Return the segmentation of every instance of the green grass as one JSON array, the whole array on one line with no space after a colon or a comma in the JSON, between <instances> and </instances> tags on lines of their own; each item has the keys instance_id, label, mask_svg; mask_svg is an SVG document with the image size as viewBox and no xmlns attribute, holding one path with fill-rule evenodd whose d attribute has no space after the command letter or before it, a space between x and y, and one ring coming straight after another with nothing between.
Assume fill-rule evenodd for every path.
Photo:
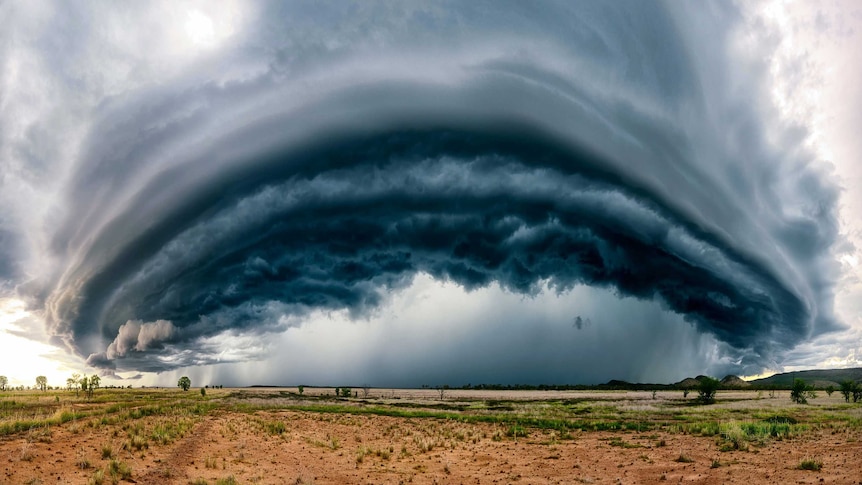
<instances>
[{"instance_id":1,"label":"green grass","mask_svg":"<svg viewBox=\"0 0 862 485\"><path fill-rule=\"evenodd\" d=\"M638 448L643 447L643 445L626 441L619 437L615 437L609 440L609 445L612 446L625 448L629 449L630 448Z\"/></svg>"},{"instance_id":2,"label":"green grass","mask_svg":"<svg viewBox=\"0 0 862 485\"><path fill-rule=\"evenodd\" d=\"M283 421L271 421L265 423L264 427L267 432L272 435L279 435L283 434L287 431L287 427Z\"/></svg>"}]
</instances>

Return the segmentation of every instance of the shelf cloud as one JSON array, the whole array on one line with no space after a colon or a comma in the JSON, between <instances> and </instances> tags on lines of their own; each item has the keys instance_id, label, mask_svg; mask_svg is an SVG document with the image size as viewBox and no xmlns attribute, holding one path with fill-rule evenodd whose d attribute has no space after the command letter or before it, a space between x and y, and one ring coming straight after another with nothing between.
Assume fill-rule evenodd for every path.
<instances>
[{"instance_id":1,"label":"shelf cloud","mask_svg":"<svg viewBox=\"0 0 862 485\"><path fill-rule=\"evenodd\" d=\"M565 293L578 286L605 288L622 299L655 302L721 343L736 359L731 369L753 373L774 364L788 350L816 335L842 328L832 312L838 247L837 186L830 171L804 146L805 128L784 122L770 106L763 64L733 43L741 17L731 4L710 3L702 7L636 2L516 3L296 3L261 4L218 45L222 22L203 7L195 15L188 46L157 42L157 53L111 44L110 31L125 22L113 6L78 13L60 30L79 64L72 70L62 56L66 46L48 46L38 61L48 81L48 114L68 110L47 133L36 122L3 132L6 161L2 169L4 219L0 219L0 288L23 299L43 316L53 341L105 370L155 372L227 361L212 339L229 334L262 341L324 311L347 311L351 318L367 318L422 274L472 291L494 285L513 294ZM138 57L100 72L100 48L139 53ZM146 24L174 7L155 4L141 12ZM232 354L235 362L261 357L251 351ZM568 323L596 320L573 313ZM53 11L47 25L65 16Z\"/></svg>"}]
</instances>

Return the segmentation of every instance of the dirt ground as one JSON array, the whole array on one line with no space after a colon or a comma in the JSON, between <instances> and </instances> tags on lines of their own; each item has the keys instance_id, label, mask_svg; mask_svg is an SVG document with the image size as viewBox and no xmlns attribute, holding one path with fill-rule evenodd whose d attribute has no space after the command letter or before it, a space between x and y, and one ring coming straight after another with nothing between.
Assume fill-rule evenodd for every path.
<instances>
[{"instance_id":1,"label":"dirt ground","mask_svg":"<svg viewBox=\"0 0 862 485\"><path fill-rule=\"evenodd\" d=\"M528 436L506 436L506 428L491 424L467 424L455 421L365 415L329 414L288 411L245 413L219 411L202 417L184 437L170 444L133 452L121 449L117 433L109 427L90 427L75 423L52 427L49 436L15 435L0 441L1 484L86 484L109 460L101 455L105 445L116 450L115 456L132 469L128 483L155 484L226 483L295 484L299 483L380 484L614 483L637 484L664 483L817 483L862 484L862 444L854 434L816 430L804 437L774 442L745 451L720 452L714 438L664 433L606 432L574 432L569 439L561 439L555 431L526 430ZM821 471L807 471L796 468L806 458L822 462Z\"/></svg>"}]
</instances>

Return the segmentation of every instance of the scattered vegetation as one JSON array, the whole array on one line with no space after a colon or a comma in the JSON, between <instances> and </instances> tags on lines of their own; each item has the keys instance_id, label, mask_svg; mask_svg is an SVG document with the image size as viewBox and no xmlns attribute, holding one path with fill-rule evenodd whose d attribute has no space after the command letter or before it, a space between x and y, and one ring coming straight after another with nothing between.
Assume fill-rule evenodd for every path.
<instances>
[{"instance_id":1,"label":"scattered vegetation","mask_svg":"<svg viewBox=\"0 0 862 485\"><path fill-rule=\"evenodd\" d=\"M839 432L862 429L858 406L825 400L806 407L793 406L787 399L765 400L755 391L722 394L718 406L697 406L693 400L680 399L679 391L668 392L652 400L652 389L636 393L570 394L542 401L524 401L502 397L492 400L466 397L460 392L441 402L434 388L428 388L423 399L387 399L388 394L366 398L364 388L359 392L364 399L341 400L314 388L300 398L294 389L211 391L204 400L177 389L103 389L90 398L87 393L76 399L73 391L87 390L69 382L65 390L13 391L0 395L0 435L20 434L24 445L11 459L31 460L42 455L38 443L58 438L54 427L68 422L67 429L79 433L106 426L87 454L75 454L66 464L90 476L90 483L115 483L131 477L130 464L137 469L136 460L187 435L200 420L214 409L234 413L219 428L225 441L241 447L247 429L267 440L266 435L302 440L335 455L350 458L354 449L356 464L374 464L429 453L444 455L435 471L446 462L446 452L483 440L505 441L533 437L530 442L549 446L548 459L559 459L560 451L555 447L564 439L579 439L579 432L614 431L604 443L614 448L643 448L676 446L673 436L682 434L709 437L717 450L758 452L758 448L806 434L811 430ZM388 416L416 420L409 427L392 420L379 420L393 425L379 431L393 446L379 446L380 441L358 432L302 436L291 420L305 412L314 413L315 419L342 424L357 423L356 415ZM205 455L194 465L209 469L212 484L217 470L231 470L230 461L243 461L241 448L233 454ZM703 468L733 463L696 455ZM853 386L841 385L847 402L853 398ZM677 462L690 463L691 457L680 450ZM353 396L350 388L339 388L339 397ZM813 391L804 381L804 392ZM281 413L283 409L303 413Z\"/></svg>"}]
</instances>

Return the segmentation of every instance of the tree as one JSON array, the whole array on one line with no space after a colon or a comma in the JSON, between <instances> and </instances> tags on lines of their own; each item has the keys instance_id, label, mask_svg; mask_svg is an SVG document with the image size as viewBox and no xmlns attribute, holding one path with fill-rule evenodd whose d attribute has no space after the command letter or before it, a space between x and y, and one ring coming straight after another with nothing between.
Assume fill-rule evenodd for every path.
<instances>
[{"instance_id":1,"label":"tree","mask_svg":"<svg viewBox=\"0 0 862 485\"><path fill-rule=\"evenodd\" d=\"M828 385L825 390L828 396L832 397L831 396L835 390L834 386L832 385Z\"/></svg>"},{"instance_id":2,"label":"tree","mask_svg":"<svg viewBox=\"0 0 862 485\"><path fill-rule=\"evenodd\" d=\"M182 376L178 381L178 387L182 388L184 392L185 391L188 391L191 385L191 381L190 380L187 376Z\"/></svg>"},{"instance_id":3,"label":"tree","mask_svg":"<svg viewBox=\"0 0 862 485\"><path fill-rule=\"evenodd\" d=\"M366 384L367 385L363 385L362 390L363 396L362 394L363 399L367 399L369 395L370 391L370 387Z\"/></svg>"},{"instance_id":4,"label":"tree","mask_svg":"<svg viewBox=\"0 0 862 485\"><path fill-rule=\"evenodd\" d=\"M36 381L36 387L44 392L45 390L46 392L47 384L47 378L44 376L37 376Z\"/></svg>"},{"instance_id":5,"label":"tree","mask_svg":"<svg viewBox=\"0 0 862 485\"><path fill-rule=\"evenodd\" d=\"M844 397L846 402L850 402L851 395L856 403L859 399L858 395L859 391L859 387L857 383L851 380L847 380L840 382L840 392Z\"/></svg>"},{"instance_id":6,"label":"tree","mask_svg":"<svg viewBox=\"0 0 862 485\"><path fill-rule=\"evenodd\" d=\"M6 389L8 385L8 380L7 376L0 376L0 391L6 391Z\"/></svg>"},{"instance_id":7,"label":"tree","mask_svg":"<svg viewBox=\"0 0 862 485\"><path fill-rule=\"evenodd\" d=\"M70 386L74 388L76 392L76 397L78 397L80 388L80 379L81 377L79 373L73 373L71 377L67 382L71 381Z\"/></svg>"},{"instance_id":8,"label":"tree","mask_svg":"<svg viewBox=\"0 0 862 485\"><path fill-rule=\"evenodd\" d=\"M99 376L94 374L94 375L90 377L89 381L88 392L88 397L92 397L93 391L99 387L100 383L100 378Z\"/></svg>"},{"instance_id":9,"label":"tree","mask_svg":"<svg viewBox=\"0 0 862 485\"><path fill-rule=\"evenodd\" d=\"M84 392L84 394L88 396L89 395L90 381L90 380L85 373L79 380L80 390ZM76 394L77 396L77 391Z\"/></svg>"},{"instance_id":10,"label":"tree","mask_svg":"<svg viewBox=\"0 0 862 485\"><path fill-rule=\"evenodd\" d=\"M346 398L350 398L352 394L352 389L347 387L342 387L341 390L341 397Z\"/></svg>"},{"instance_id":11,"label":"tree","mask_svg":"<svg viewBox=\"0 0 862 485\"><path fill-rule=\"evenodd\" d=\"M816 398L816 394L814 391L814 387L806 384L804 380L800 379L794 379L793 385L791 389L791 400L798 404L807 404L807 399L812 399Z\"/></svg>"},{"instance_id":12,"label":"tree","mask_svg":"<svg viewBox=\"0 0 862 485\"><path fill-rule=\"evenodd\" d=\"M700 382L698 389L698 401L704 404L711 404L715 402L715 396L720 384L719 380L709 377L704 377Z\"/></svg>"},{"instance_id":13,"label":"tree","mask_svg":"<svg viewBox=\"0 0 862 485\"><path fill-rule=\"evenodd\" d=\"M299 385L298 388L298 392L301 396L304 392L304 387L303 385Z\"/></svg>"}]
</instances>

